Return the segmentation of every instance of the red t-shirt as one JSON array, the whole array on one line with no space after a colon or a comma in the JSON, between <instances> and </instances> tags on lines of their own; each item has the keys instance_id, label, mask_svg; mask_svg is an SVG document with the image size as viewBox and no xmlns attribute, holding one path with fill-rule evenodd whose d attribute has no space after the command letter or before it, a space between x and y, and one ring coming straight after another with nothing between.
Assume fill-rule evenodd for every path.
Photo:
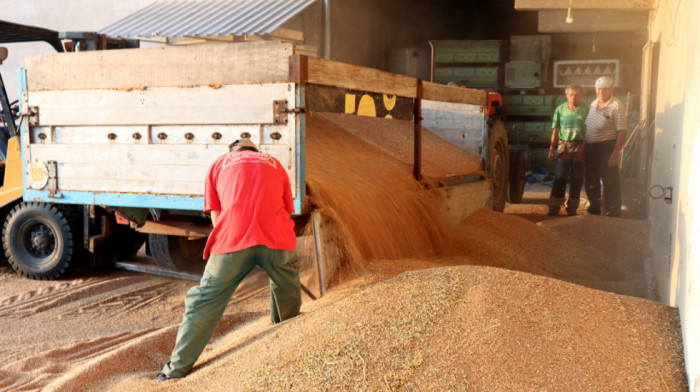
<instances>
[{"instance_id":1,"label":"red t-shirt","mask_svg":"<svg viewBox=\"0 0 700 392\"><path fill-rule=\"evenodd\" d=\"M210 167L205 186L204 203L204 211L220 210L217 224L209 236L204 252L204 259L208 259L210 255L228 253L259 245L264 245L271 249L294 250L296 245L296 237L294 231L294 222L290 216L294 211L289 177L279 161L264 153L249 151L229 152L219 158Z\"/></svg>"}]
</instances>

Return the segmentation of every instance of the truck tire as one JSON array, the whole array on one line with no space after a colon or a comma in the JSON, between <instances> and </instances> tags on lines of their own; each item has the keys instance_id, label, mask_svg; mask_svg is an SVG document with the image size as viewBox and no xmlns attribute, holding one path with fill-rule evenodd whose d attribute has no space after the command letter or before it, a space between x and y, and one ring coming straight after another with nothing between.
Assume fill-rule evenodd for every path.
<instances>
[{"instance_id":1,"label":"truck tire","mask_svg":"<svg viewBox=\"0 0 700 392\"><path fill-rule=\"evenodd\" d=\"M521 203L524 191L526 179L527 163L527 150L511 150L510 157L510 176L508 198L508 202L513 203Z\"/></svg>"},{"instance_id":2,"label":"truck tire","mask_svg":"<svg viewBox=\"0 0 700 392\"><path fill-rule=\"evenodd\" d=\"M204 248L206 244L206 238L193 240L190 240L185 237L156 234L148 234L148 242L151 255L157 265L167 269L191 273L202 273L206 264L202 257Z\"/></svg>"},{"instance_id":3,"label":"truck tire","mask_svg":"<svg viewBox=\"0 0 700 392\"><path fill-rule=\"evenodd\" d=\"M492 181L492 189L491 194L487 203L487 207L500 212L504 211L509 182L509 162L508 143L506 131L503 123L499 120L489 120L488 139L488 146L489 150L488 159L488 176Z\"/></svg>"},{"instance_id":4,"label":"truck tire","mask_svg":"<svg viewBox=\"0 0 700 392\"><path fill-rule=\"evenodd\" d=\"M3 226L3 246L8 260L14 270L22 276L37 280L55 280L71 270L75 248L74 234L71 229L71 225L64 212L56 206L50 204L38 202L23 203L18 204L10 213Z\"/></svg>"}]
</instances>

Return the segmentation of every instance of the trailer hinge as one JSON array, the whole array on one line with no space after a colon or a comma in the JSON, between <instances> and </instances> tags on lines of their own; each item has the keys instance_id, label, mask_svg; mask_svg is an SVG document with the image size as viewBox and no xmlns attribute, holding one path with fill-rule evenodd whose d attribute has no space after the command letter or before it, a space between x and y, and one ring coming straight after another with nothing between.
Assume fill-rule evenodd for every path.
<instances>
[{"instance_id":1,"label":"trailer hinge","mask_svg":"<svg viewBox=\"0 0 700 392\"><path fill-rule=\"evenodd\" d=\"M273 100L273 123L276 125L286 125L288 122L288 118L287 114L292 113L304 113L306 109L302 108L295 108L289 109L286 100Z\"/></svg>"},{"instance_id":2,"label":"trailer hinge","mask_svg":"<svg viewBox=\"0 0 700 392\"><path fill-rule=\"evenodd\" d=\"M26 116L29 126L35 126L39 124L38 116L39 114L39 108L36 106L29 106L28 99L27 91L23 91L22 93L20 105L20 111L19 115L24 118Z\"/></svg>"},{"instance_id":3,"label":"trailer hinge","mask_svg":"<svg viewBox=\"0 0 700 392\"><path fill-rule=\"evenodd\" d=\"M29 125L32 126L37 126L39 123L39 108L35 106L32 106L27 108L26 112L24 111L20 112L20 116L25 117L26 117Z\"/></svg>"}]
</instances>

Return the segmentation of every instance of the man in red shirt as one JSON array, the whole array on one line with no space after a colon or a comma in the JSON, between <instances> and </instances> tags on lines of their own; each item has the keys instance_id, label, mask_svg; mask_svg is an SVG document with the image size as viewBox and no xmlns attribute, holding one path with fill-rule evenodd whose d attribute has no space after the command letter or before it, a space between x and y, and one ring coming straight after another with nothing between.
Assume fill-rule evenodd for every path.
<instances>
[{"instance_id":1,"label":"man in red shirt","mask_svg":"<svg viewBox=\"0 0 700 392\"><path fill-rule=\"evenodd\" d=\"M205 186L204 211L210 213L214 227L208 239L204 252L204 258L208 260L200 285L189 290L185 299L185 311L170 360L157 377L158 382L181 377L189 372L206 345L223 314L229 300L242 280L257 265L263 268L270 277L270 305L272 322L277 323L297 315L301 305L301 288L297 266L296 241L293 221L290 216L294 211L290 182L287 173L279 161L269 155L259 152L254 143L247 138L231 144L229 153L218 158L210 167Z\"/></svg>"}]
</instances>

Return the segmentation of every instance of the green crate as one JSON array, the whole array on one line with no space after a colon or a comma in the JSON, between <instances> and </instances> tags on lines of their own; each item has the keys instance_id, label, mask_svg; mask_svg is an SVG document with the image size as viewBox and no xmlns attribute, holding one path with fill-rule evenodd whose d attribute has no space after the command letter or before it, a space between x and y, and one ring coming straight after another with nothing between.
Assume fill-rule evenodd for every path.
<instances>
[{"instance_id":1,"label":"green crate","mask_svg":"<svg viewBox=\"0 0 700 392\"><path fill-rule=\"evenodd\" d=\"M522 104L522 95L503 95L502 98L504 107L516 105L514 106L521 106Z\"/></svg>"},{"instance_id":2,"label":"green crate","mask_svg":"<svg viewBox=\"0 0 700 392\"><path fill-rule=\"evenodd\" d=\"M551 135L552 131L551 126L551 122L545 121L526 121L524 122L506 122L505 125L509 141L515 143L523 143L538 142L539 144L548 143L551 139Z\"/></svg>"},{"instance_id":3,"label":"green crate","mask_svg":"<svg viewBox=\"0 0 700 392\"><path fill-rule=\"evenodd\" d=\"M454 62L463 63L472 63L477 62L477 53L471 52L455 52L453 58Z\"/></svg>"},{"instance_id":4,"label":"green crate","mask_svg":"<svg viewBox=\"0 0 700 392\"><path fill-rule=\"evenodd\" d=\"M540 116L545 115L551 116L556 108L555 103L554 95L503 95L503 110L506 115L536 115Z\"/></svg>"},{"instance_id":5,"label":"green crate","mask_svg":"<svg viewBox=\"0 0 700 392\"><path fill-rule=\"evenodd\" d=\"M542 106L544 103L544 96L540 95L524 95L522 98L522 104L525 106Z\"/></svg>"},{"instance_id":6,"label":"green crate","mask_svg":"<svg viewBox=\"0 0 700 392\"><path fill-rule=\"evenodd\" d=\"M502 60L502 41L434 41L433 43L435 50L435 63L500 63Z\"/></svg>"},{"instance_id":7,"label":"green crate","mask_svg":"<svg viewBox=\"0 0 700 392\"><path fill-rule=\"evenodd\" d=\"M459 85L474 88L497 88L499 80L499 67L441 67L435 69L435 82L443 84L447 84L453 82Z\"/></svg>"},{"instance_id":8,"label":"green crate","mask_svg":"<svg viewBox=\"0 0 700 392\"><path fill-rule=\"evenodd\" d=\"M453 68L453 74L454 76L462 78L467 77L471 77L475 76L475 68L471 67L461 67L457 68Z\"/></svg>"}]
</instances>

